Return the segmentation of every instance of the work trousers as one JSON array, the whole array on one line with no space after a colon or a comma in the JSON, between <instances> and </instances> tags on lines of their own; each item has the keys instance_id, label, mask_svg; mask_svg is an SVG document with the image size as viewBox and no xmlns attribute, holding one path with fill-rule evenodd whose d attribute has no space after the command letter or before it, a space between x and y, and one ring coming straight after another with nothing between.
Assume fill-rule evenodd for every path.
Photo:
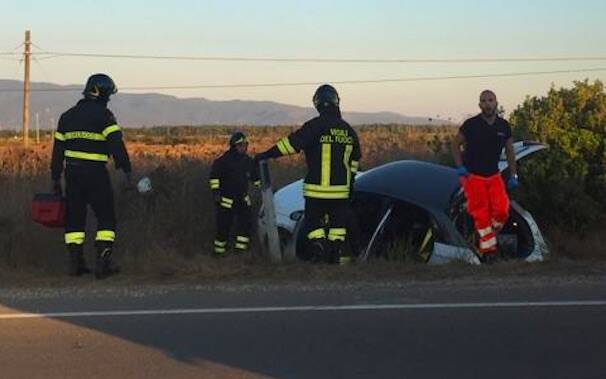
<instances>
[{"instance_id":1,"label":"work trousers","mask_svg":"<svg viewBox=\"0 0 606 379\"><path fill-rule=\"evenodd\" d=\"M352 215L350 208L350 201L346 199L330 200L332 199L318 199L307 197L305 199L305 212L304 216L306 236L309 241L308 245L312 249L316 249L310 255L313 260L315 255L322 254L320 258L330 263L338 263L347 234L347 226L349 222L348 218Z\"/></svg>"},{"instance_id":2,"label":"work trousers","mask_svg":"<svg viewBox=\"0 0 606 379\"><path fill-rule=\"evenodd\" d=\"M236 252L244 252L248 250L250 245L250 232L252 224L252 219L251 202L250 197L247 195L243 197L234 199L227 197L221 197L221 201L216 204L216 237L214 243L214 253L220 255L225 253L231 229L235 226L236 232L235 242L233 246Z\"/></svg>"},{"instance_id":3,"label":"work trousers","mask_svg":"<svg viewBox=\"0 0 606 379\"><path fill-rule=\"evenodd\" d=\"M109 174L103 166L96 167L67 164L65 172L66 186L66 206L65 244L70 245L83 245L85 240L87 206L90 205L97 219L96 242L113 243L115 238L116 224L113 195Z\"/></svg>"},{"instance_id":4,"label":"work trousers","mask_svg":"<svg viewBox=\"0 0 606 379\"><path fill-rule=\"evenodd\" d=\"M479 251L483 254L488 254L496 252L497 248L497 242L496 233L503 227L509 216L509 212L510 202L501 175L497 174L489 177L485 177L471 174L465 181L464 186L464 190L467 201L467 206L468 212L474 220L474 224L479 237Z\"/></svg>"}]
</instances>

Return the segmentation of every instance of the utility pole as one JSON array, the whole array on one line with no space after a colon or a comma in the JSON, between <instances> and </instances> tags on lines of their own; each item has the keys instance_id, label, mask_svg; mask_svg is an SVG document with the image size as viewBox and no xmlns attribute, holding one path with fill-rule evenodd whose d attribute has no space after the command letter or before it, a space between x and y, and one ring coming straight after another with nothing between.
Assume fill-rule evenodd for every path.
<instances>
[{"instance_id":1,"label":"utility pole","mask_svg":"<svg viewBox=\"0 0 606 379\"><path fill-rule=\"evenodd\" d=\"M24 80L23 103L23 122L22 126L23 132L23 138L24 146L28 147L29 141L29 116L30 94L30 66L31 44L31 34L29 30L26 30L25 34L24 51Z\"/></svg>"}]
</instances>

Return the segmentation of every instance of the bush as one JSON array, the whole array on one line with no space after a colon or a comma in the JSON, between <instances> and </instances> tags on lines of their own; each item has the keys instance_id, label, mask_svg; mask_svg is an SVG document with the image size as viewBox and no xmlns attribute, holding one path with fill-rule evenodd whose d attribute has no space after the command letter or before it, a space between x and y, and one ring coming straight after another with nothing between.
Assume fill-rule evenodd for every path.
<instances>
[{"instance_id":1,"label":"bush","mask_svg":"<svg viewBox=\"0 0 606 379\"><path fill-rule=\"evenodd\" d=\"M552 88L545 97L528 97L512 114L510 119L514 129L514 137L535 140L548 144L550 149L542 154L540 158L530 160L521 167L520 174L523 185L518 195L522 201L543 224L551 224L569 231L580 232L603 216L606 205L606 156L605 152L606 132L606 95L602 82L598 81L591 83L587 81L575 82L574 87L569 89L562 88L558 89Z\"/></svg>"}]
</instances>

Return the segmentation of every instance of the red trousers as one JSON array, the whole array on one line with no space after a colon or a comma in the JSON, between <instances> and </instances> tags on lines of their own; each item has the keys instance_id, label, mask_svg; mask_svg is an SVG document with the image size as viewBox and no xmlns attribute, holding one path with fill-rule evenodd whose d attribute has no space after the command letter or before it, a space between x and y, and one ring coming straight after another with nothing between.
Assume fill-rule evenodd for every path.
<instances>
[{"instance_id":1,"label":"red trousers","mask_svg":"<svg viewBox=\"0 0 606 379\"><path fill-rule=\"evenodd\" d=\"M497 249L497 244L496 233L503 227L509 216L509 209L510 205L509 200L504 183L500 174L489 177L484 177L472 174L464 181L464 190L467 201L467 206L468 212L474 220L475 227L479 237L479 250L481 254L494 253Z\"/></svg>"}]
</instances>

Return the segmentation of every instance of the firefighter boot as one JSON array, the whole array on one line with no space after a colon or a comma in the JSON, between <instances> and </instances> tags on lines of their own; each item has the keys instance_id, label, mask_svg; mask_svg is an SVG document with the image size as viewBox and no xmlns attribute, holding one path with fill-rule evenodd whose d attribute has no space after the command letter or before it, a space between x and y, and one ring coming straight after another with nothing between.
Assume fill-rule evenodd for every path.
<instances>
[{"instance_id":1,"label":"firefighter boot","mask_svg":"<svg viewBox=\"0 0 606 379\"><path fill-rule=\"evenodd\" d=\"M307 246L307 250L306 254L309 258L310 262L315 263L321 262L325 260L326 251L327 251L325 244L325 239L313 239L315 240L310 240Z\"/></svg>"},{"instance_id":2,"label":"firefighter boot","mask_svg":"<svg viewBox=\"0 0 606 379\"><path fill-rule=\"evenodd\" d=\"M337 248L336 250L334 242L329 242L329 247L325 256L325 262L329 264L333 264L338 263L338 258L336 258L336 255L338 255Z\"/></svg>"},{"instance_id":3,"label":"firefighter boot","mask_svg":"<svg viewBox=\"0 0 606 379\"><path fill-rule=\"evenodd\" d=\"M73 276L79 276L90 273L91 271L86 265L83 254L83 245L75 244L68 244L67 246L69 255L68 260L68 275Z\"/></svg>"},{"instance_id":4,"label":"firefighter boot","mask_svg":"<svg viewBox=\"0 0 606 379\"><path fill-rule=\"evenodd\" d=\"M339 241L332 241L330 244L329 254L328 252L327 257L327 263L332 264L340 264L341 258L343 254L342 253L342 248L343 244Z\"/></svg>"},{"instance_id":5,"label":"firefighter boot","mask_svg":"<svg viewBox=\"0 0 606 379\"><path fill-rule=\"evenodd\" d=\"M119 268L113 263L112 258L112 242L99 241L96 243L97 253L95 269L95 279L104 279L112 275L119 273Z\"/></svg>"}]
</instances>

